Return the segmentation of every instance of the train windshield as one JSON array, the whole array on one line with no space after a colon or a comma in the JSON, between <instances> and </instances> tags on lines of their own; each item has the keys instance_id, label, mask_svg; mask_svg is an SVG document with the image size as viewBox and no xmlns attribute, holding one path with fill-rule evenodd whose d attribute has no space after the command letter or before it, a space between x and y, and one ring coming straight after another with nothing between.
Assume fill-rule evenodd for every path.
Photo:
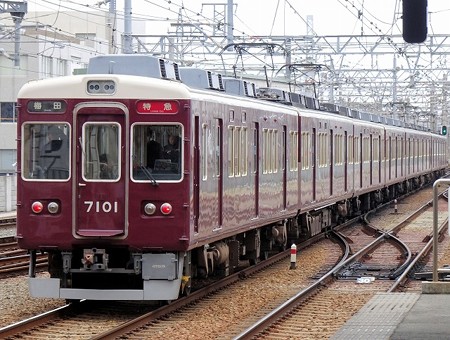
<instances>
[{"instance_id":1,"label":"train windshield","mask_svg":"<svg viewBox=\"0 0 450 340\"><path fill-rule=\"evenodd\" d=\"M132 131L132 138L133 142L132 151L133 170L132 172L133 180L140 181L177 181L181 180L182 172L182 130L181 125L174 124L170 125L164 125L134 124Z\"/></svg>"},{"instance_id":2,"label":"train windshield","mask_svg":"<svg viewBox=\"0 0 450 340\"><path fill-rule=\"evenodd\" d=\"M64 181L69 179L70 173L70 166L69 139L70 129L68 124L64 123L32 123L23 125L22 142L22 175L24 179L33 180L55 180Z\"/></svg>"}]
</instances>

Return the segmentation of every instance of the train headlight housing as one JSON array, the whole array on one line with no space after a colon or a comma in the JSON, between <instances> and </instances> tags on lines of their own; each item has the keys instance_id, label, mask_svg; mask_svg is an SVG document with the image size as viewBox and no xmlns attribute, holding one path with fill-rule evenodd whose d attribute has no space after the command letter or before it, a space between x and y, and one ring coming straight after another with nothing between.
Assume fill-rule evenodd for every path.
<instances>
[{"instance_id":1,"label":"train headlight housing","mask_svg":"<svg viewBox=\"0 0 450 340\"><path fill-rule=\"evenodd\" d=\"M91 80L87 82L87 93L92 94L114 94L116 90L116 85L114 81L110 80Z\"/></svg>"},{"instance_id":2,"label":"train headlight housing","mask_svg":"<svg viewBox=\"0 0 450 340\"><path fill-rule=\"evenodd\" d=\"M145 214L149 215L153 215L156 211L156 206L152 203L148 203L144 206L144 210Z\"/></svg>"},{"instance_id":3,"label":"train headlight housing","mask_svg":"<svg viewBox=\"0 0 450 340\"><path fill-rule=\"evenodd\" d=\"M162 203L160 210L162 214L167 215L171 213L172 211L172 206L168 203L164 203L163 205Z\"/></svg>"},{"instance_id":4,"label":"train headlight housing","mask_svg":"<svg viewBox=\"0 0 450 340\"><path fill-rule=\"evenodd\" d=\"M50 202L47 206L47 210L52 214L56 214L59 210L59 204L55 202Z\"/></svg>"},{"instance_id":5,"label":"train headlight housing","mask_svg":"<svg viewBox=\"0 0 450 340\"><path fill-rule=\"evenodd\" d=\"M32 203L31 208L33 212L33 213L38 214L40 214L43 210L43 204L41 202L37 201Z\"/></svg>"}]
</instances>

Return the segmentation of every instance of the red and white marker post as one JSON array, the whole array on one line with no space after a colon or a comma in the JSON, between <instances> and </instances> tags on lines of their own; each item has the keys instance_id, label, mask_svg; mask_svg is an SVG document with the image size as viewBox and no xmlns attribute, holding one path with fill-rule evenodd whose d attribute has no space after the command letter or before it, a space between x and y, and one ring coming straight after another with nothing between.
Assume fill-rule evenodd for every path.
<instances>
[{"instance_id":1,"label":"red and white marker post","mask_svg":"<svg viewBox=\"0 0 450 340\"><path fill-rule=\"evenodd\" d=\"M297 246L294 244L292 244L291 249L290 255L291 253L290 260L290 269L296 269L296 262L297 250Z\"/></svg>"}]
</instances>

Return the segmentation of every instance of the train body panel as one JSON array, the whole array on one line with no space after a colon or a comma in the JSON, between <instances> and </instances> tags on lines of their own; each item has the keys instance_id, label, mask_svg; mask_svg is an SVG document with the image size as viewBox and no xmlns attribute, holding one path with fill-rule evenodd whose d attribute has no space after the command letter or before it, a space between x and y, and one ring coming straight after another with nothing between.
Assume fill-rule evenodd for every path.
<instances>
[{"instance_id":1,"label":"train body panel","mask_svg":"<svg viewBox=\"0 0 450 340\"><path fill-rule=\"evenodd\" d=\"M295 215L298 207L297 171L289 171L287 154L292 153L289 142L296 134L297 112L291 108L265 104L254 100L249 100L243 105L237 101L233 103L229 96L217 94L207 96L203 95L192 101L194 119L199 119L194 123L197 132L193 140L199 140L201 160L204 163L199 164L199 213L195 239L196 243L221 238L242 229L252 229L272 221L277 221L287 214ZM264 153L265 164L258 159L256 152ZM288 131L288 126L296 128Z\"/></svg>"},{"instance_id":2,"label":"train body panel","mask_svg":"<svg viewBox=\"0 0 450 340\"><path fill-rule=\"evenodd\" d=\"M355 194L361 194L368 191L370 188L370 181L372 168L370 162L370 136L368 132L368 128L367 124L363 123L358 123L354 125L355 147L355 162L354 164L356 173L358 173L357 180L355 180Z\"/></svg>"},{"instance_id":3,"label":"train body panel","mask_svg":"<svg viewBox=\"0 0 450 340\"><path fill-rule=\"evenodd\" d=\"M18 180L17 237L20 246L31 252L30 288L34 296L66 298L160 300L172 300L189 291L192 279L231 274L241 261L255 262L301 238L306 238L334 225L339 221L367 210L403 191L419 186L441 174L446 165L444 137L430 133L358 120L337 114L287 105L270 100L231 95L218 90L200 89L182 84L179 80L159 79L139 75L139 63L144 63L143 71L153 73L148 66L152 63L162 68L156 74L163 78L169 74L178 75L174 65L148 56L110 56L115 63L105 67L102 57L93 63L92 69L112 68L126 73L128 61L136 64L129 70L136 75L112 74L92 74L30 82L18 94ZM50 279L34 278L35 264L33 260L37 251L48 251ZM207 72L202 78L220 80Z\"/></svg>"}]
</instances>

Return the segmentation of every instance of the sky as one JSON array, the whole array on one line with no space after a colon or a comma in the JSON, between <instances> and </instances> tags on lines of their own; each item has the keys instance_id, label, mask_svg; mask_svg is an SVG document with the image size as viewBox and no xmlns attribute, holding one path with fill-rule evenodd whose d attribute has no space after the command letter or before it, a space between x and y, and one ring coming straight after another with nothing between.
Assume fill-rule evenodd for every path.
<instances>
[{"instance_id":1,"label":"sky","mask_svg":"<svg viewBox=\"0 0 450 340\"><path fill-rule=\"evenodd\" d=\"M234 35L305 35L307 31L307 16L312 16L313 23L309 30L319 35L380 35L401 34L402 23L401 18L402 0L234 0ZM131 0L133 20L145 20L147 34L163 34L168 31L170 22L174 22L181 12L184 21L212 22L213 10L221 11L228 0ZM83 11L94 9L108 10L109 6L104 4L105 0L28 0L28 10L66 10L71 9ZM450 1L438 0L428 0L429 22L428 33L433 34L450 34L450 29L447 23L450 18ZM116 0L118 12L123 14L124 0Z\"/></svg>"}]
</instances>

